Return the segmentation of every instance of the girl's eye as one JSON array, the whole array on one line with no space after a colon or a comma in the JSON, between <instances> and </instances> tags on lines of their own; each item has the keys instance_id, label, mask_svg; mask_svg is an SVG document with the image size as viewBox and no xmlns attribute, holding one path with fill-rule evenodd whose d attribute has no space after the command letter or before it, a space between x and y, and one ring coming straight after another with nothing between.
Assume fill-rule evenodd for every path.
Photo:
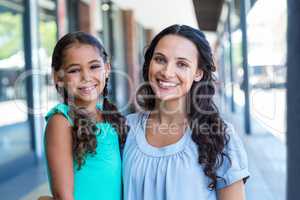
<instances>
[{"instance_id":1,"label":"girl's eye","mask_svg":"<svg viewBox=\"0 0 300 200\"><path fill-rule=\"evenodd\" d=\"M157 56L153 58L155 59L154 60L159 64L163 64L167 62L166 61L163 57Z\"/></svg>"},{"instance_id":2,"label":"girl's eye","mask_svg":"<svg viewBox=\"0 0 300 200\"><path fill-rule=\"evenodd\" d=\"M80 72L80 69L79 69L73 68L75 69L70 69L66 72L68 73L72 73L70 74Z\"/></svg>"}]
</instances>

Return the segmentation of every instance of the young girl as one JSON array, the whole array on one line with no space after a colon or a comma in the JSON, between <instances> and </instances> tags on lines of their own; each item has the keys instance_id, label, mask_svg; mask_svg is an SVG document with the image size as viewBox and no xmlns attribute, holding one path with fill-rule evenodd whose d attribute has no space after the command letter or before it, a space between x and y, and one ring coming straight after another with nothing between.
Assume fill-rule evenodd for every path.
<instances>
[{"instance_id":1,"label":"young girl","mask_svg":"<svg viewBox=\"0 0 300 200\"><path fill-rule=\"evenodd\" d=\"M56 89L63 98L64 102L54 107L46 116L47 124L45 136L45 145L47 161L49 172L49 179L53 198L59 200L95 200L99 199L112 200L116 200L121 198L121 163L119 146L124 143L126 128L123 117L117 111L115 106L108 101L107 96L107 83L110 70L107 53L97 39L87 33L79 32L74 32L66 35L59 40L54 49L52 60L52 67ZM101 97L103 103L99 103Z\"/></svg>"},{"instance_id":2,"label":"young girl","mask_svg":"<svg viewBox=\"0 0 300 200\"><path fill-rule=\"evenodd\" d=\"M127 118L130 129L124 150L123 159L124 200L240 200L244 199L244 181L249 175L246 154L240 140L230 124L223 122L212 99L215 91L213 84L213 73L216 69L209 44L202 32L188 26L173 25L160 32L152 41L145 54L145 61L143 67L143 77L146 83L139 91L137 101L146 111L129 115Z\"/></svg>"}]
</instances>

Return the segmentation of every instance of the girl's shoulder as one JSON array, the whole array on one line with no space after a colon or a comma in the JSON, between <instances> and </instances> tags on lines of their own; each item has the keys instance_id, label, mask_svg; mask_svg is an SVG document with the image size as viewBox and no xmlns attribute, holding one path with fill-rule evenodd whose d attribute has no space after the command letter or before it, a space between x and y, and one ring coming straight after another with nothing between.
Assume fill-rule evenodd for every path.
<instances>
[{"instance_id":1,"label":"girl's shoulder","mask_svg":"<svg viewBox=\"0 0 300 200\"><path fill-rule=\"evenodd\" d=\"M51 118L55 115L61 115L65 118L66 118L68 122L72 125L73 125L73 121L70 116L69 113L69 106L63 103L60 103L58 104L49 110L45 117L46 122L48 123Z\"/></svg>"}]
</instances>

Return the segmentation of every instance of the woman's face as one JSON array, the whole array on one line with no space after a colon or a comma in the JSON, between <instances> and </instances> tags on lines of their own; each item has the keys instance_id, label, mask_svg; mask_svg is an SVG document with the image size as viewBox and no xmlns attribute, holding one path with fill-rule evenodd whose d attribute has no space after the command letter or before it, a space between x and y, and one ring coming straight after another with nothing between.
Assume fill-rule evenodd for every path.
<instances>
[{"instance_id":1,"label":"woman's face","mask_svg":"<svg viewBox=\"0 0 300 200\"><path fill-rule=\"evenodd\" d=\"M186 96L190 89L194 81L200 81L202 77L203 71L200 69L198 69L198 60L199 56L197 48L193 42L183 37L175 35L166 35L160 40L155 48L152 58L150 62L148 78L149 78L149 82L155 94L158 99L163 101L170 100L179 99Z\"/></svg>"}]
</instances>

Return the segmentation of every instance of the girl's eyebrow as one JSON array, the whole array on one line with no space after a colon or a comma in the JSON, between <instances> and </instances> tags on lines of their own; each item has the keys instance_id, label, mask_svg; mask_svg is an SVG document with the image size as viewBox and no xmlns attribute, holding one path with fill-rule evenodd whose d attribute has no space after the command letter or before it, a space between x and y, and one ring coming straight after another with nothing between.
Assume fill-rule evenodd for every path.
<instances>
[{"instance_id":1,"label":"girl's eyebrow","mask_svg":"<svg viewBox=\"0 0 300 200\"><path fill-rule=\"evenodd\" d=\"M65 67L67 69L73 67L79 66L81 65L77 63L73 63L68 65Z\"/></svg>"},{"instance_id":2,"label":"girl's eyebrow","mask_svg":"<svg viewBox=\"0 0 300 200\"><path fill-rule=\"evenodd\" d=\"M71 68L69 67L74 67L79 66L81 65L77 63L73 63L69 64L67 67L66 65L66 69ZM90 64L95 62L100 63L101 63L101 61L97 59L95 59L88 62Z\"/></svg>"}]
</instances>

